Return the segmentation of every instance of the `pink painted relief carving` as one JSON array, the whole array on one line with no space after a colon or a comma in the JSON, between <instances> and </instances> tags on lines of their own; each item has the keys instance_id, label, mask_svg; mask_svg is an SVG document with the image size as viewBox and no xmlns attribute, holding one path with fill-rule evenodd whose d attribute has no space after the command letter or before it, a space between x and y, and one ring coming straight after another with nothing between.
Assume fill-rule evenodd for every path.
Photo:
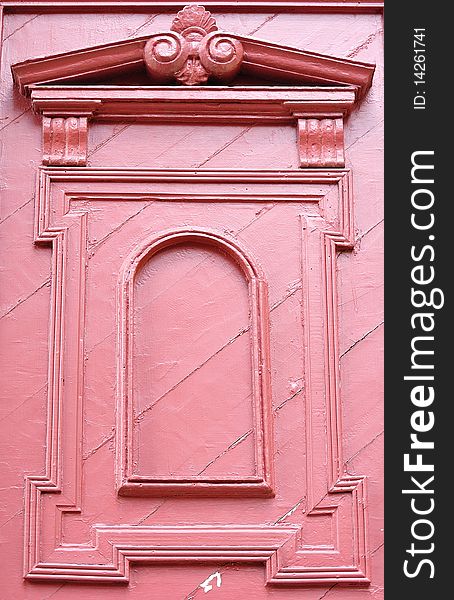
<instances>
[{"instance_id":1,"label":"pink painted relief carving","mask_svg":"<svg viewBox=\"0 0 454 600\"><path fill-rule=\"evenodd\" d=\"M302 13L294 6L268 14L269 5L203 9L197 5L145 15L131 4L116 13L94 5L86 13L79 2L66 12L56 0L34 16L9 7L5 16L1 103L6 115L0 126L6 152L2 157L4 214L0 222L6 241L3 265L7 283L1 323L4 328L3 364L16 376L6 378L0 442L5 468L0 526L8 545L2 560L7 573L0 596L31 600L80 597L142 600L191 598L207 591L231 600L238 598L378 600L381 592L380 321L380 182L381 73L372 63L380 59L380 15L366 11L365 3L317 3L334 14Z\"/></svg>"},{"instance_id":2,"label":"pink painted relief carving","mask_svg":"<svg viewBox=\"0 0 454 600\"><path fill-rule=\"evenodd\" d=\"M174 78L184 85L198 85L206 82L210 76L225 80L232 79L239 71L243 57L243 50L241 42L225 35L216 33L218 28L215 19L202 6L194 5L189 5L179 12L172 24L170 33L151 37L144 47L144 58L146 67L151 78L158 81Z\"/></svg>"},{"instance_id":3,"label":"pink painted relief carving","mask_svg":"<svg viewBox=\"0 0 454 600\"><path fill-rule=\"evenodd\" d=\"M260 269L235 240L206 229L187 228L160 234L140 244L123 268L120 296L121 331L119 356L125 359L119 366L121 385L120 427L125 431L119 438L126 441L120 452L123 467L119 477L120 493L135 495L170 495L188 493L200 495L272 495L272 450L268 299L266 282Z\"/></svg>"}]
</instances>

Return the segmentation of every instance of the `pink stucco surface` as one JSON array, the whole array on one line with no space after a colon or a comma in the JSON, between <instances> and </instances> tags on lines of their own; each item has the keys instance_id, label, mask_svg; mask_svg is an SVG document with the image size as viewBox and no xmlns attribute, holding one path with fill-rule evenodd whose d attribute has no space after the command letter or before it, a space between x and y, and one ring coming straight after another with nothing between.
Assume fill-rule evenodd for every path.
<instances>
[{"instance_id":1,"label":"pink stucco surface","mask_svg":"<svg viewBox=\"0 0 454 600\"><path fill-rule=\"evenodd\" d=\"M142 200L113 204L101 200L89 207L87 283L82 453L84 459L83 510L64 514L62 544L90 543L90 523L157 525L223 523L300 524L304 517L305 421L304 323L302 308L307 291L301 283L300 214L310 217L311 208L295 202L271 208L264 203L157 203L154 212L146 211ZM371 568L370 587L315 586L294 588L266 587L263 565L222 561L216 564L132 565L129 585L51 581L36 582L23 580L24 477L44 473L46 447L51 248L33 243L35 172L41 161L41 120L31 112L29 103L14 90L9 65L29 58L166 30L169 14L7 14L4 19L1 73L1 210L0 221L2 277L1 324L2 401L0 407L0 446L2 481L0 488L0 535L3 572L0 598L34 600L83 598L89 600L152 599L185 600L200 598L295 600L362 600L382 598L383 581L383 424L382 336L383 332L383 134L382 17L378 14L316 14L245 12L215 14L219 28L310 51L377 63L372 87L345 123L346 167L352 170L355 248L337 255L338 334L343 456L347 475L366 475L368 486L368 552ZM115 417L110 400L116 394L116 286L119 272L136 244L151 232L174 227L196 227L224 231L228 237L237 235L266 273L270 307L270 351L276 492L274 498L246 497L192 497L116 496L113 470ZM135 413L133 462L139 476L191 477L203 471L215 478L255 476L254 440L255 436L251 383L253 335L249 329L248 282L237 263L219 249L190 241L158 252L142 264L134 281L134 381L131 387ZM231 125L96 123L90 129L88 167L175 169L298 169L295 128L285 125ZM330 538L330 524L322 519L306 544L323 543ZM206 593L200 585L218 571L223 582ZM220 355L219 348L243 331ZM322 440L311 449L322 453Z\"/></svg>"}]
</instances>

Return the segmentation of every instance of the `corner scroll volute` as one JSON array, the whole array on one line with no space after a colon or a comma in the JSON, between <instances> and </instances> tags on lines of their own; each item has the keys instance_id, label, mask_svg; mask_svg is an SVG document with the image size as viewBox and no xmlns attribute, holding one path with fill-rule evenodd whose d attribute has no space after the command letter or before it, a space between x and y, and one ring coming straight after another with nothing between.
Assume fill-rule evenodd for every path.
<instances>
[{"instance_id":1,"label":"corner scroll volute","mask_svg":"<svg viewBox=\"0 0 454 600\"><path fill-rule=\"evenodd\" d=\"M151 35L144 48L144 62L150 79L159 83L164 83L173 79L176 75L184 66L189 57L190 47L184 38L179 34L172 31Z\"/></svg>"},{"instance_id":2,"label":"corner scroll volute","mask_svg":"<svg viewBox=\"0 0 454 600\"><path fill-rule=\"evenodd\" d=\"M225 81L230 81L238 74L243 60L244 52L243 47L240 41L225 34L220 32L216 32L206 36L202 41L200 46L199 53L201 62L205 69L215 78Z\"/></svg>"}]
</instances>

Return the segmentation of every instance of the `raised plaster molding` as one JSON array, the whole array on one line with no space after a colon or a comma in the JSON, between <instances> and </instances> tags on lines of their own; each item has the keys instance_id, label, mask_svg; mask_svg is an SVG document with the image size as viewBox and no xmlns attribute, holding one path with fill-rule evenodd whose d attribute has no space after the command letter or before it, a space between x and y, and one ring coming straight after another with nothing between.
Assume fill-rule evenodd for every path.
<instances>
[{"instance_id":1,"label":"raised plaster molding","mask_svg":"<svg viewBox=\"0 0 454 600\"><path fill-rule=\"evenodd\" d=\"M67 117L43 117L43 164L48 165L55 165L82 166L86 164L87 156L87 117L73 116Z\"/></svg>"},{"instance_id":2,"label":"raised plaster molding","mask_svg":"<svg viewBox=\"0 0 454 600\"><path fill-rule=\"evenodd\" d=\"M244 54L241 42L224 34L217 32L218 28L212 15L201 6L193 4L187 6L177 14L173 21L170 32L152 35L145 45L144 50L144 62L148 73L151 79L159 82L174 79L185 85L198 85L206 82L210 76L223 81L233 79L240 69Z\"/></svg>"},{"instance_id":3,"label":"raised plaster molding","mask_svg":"<svg viewBox=\"0 0 454 600\"><path fill-rule=\"evenodd\" d=\"M274 84L311 85L330 85L353 86L358 97L363 96L371 84L374 71L374 65L314 53L241 36L229 34L231 38L241 43L244 51L241 72L247 75L268 79ZM13 77L22 94L29 95L33 85L53 84L65 82L86 85L93 81L119 74L126 74L144 66L144 48L151 37L138 38L75 51L69 53L30 60L12 66Z\"/></svg>"},{"instance_id":4,"label":"raised plaster molding","mask_svg":"<svg viewBox=\"0 0 454 600\"><path fill-rule=\"evenodd\" d=\"M304 117L298 117L297 126L298 143L300 166L304 168L331 167L345 167L343 124L343 120L342 115L320 118L315 115Z\"/></svg>"},{"instance_id":5,"label":"raised plaster molding","mask_svg":"<svg viewBox=\"0 0 454 600\"><path fill-rule=\"evenodd\" d=\"M92 108L92 120L118 120L186 122L217 123L241 122L294 123L297 119L312 115L319 118L332 115L343 116L349 113L355 104L355 88L350 87L230 87L218 86L214 87L128 86L121 87L105 86L81 86L33 86L31 93L32 104L35 112L45 114L75 114L83 109L84 103L88 102Z\"/></svg>"},{"instance_id":6,"label":"raised plaster molding","mask_svg":"<svg viewBox=\"0 0 454 600\"><path fill-rule=\"evenodd\" d=\"M269 313L267 284L261 268L236 239L205 228L188 227L168 231L149 237L137 244L132 255L127 258L121 271L118 296L120 321L119 336L119 392L118 423L119 438L125 442L118 448L117 475L118 488L121 495L142 496L196 495L201 496L273 496L273 456L274 452L273 435L273 419L271 411L271 387L269 333ZM134 301L134 279L142 264L164 248L186 242L193 242L213 246L230 256L240 267L248 283L252 366L252 412L254 416L253 431L257 474L241 480L235 477L227 479L203 476L154 478L133 473L134 455L133 432L133 374L132 356L134 321L133 311Z\"/></svg>"},{"instance_id":7,"label":"raised plaster molding","mask_svg":"<svg viewBox=\"0 0 454 600\"><path fill-rule=\"evenodd\" d=\"M363 96L371 84L375 68L372 64L310 52L230 33L218 33L214 20L204 8L196 5L189 5L175 18L170 32L115 42L21 62L12 66L13 77L22 94L30 94L31 85L62 82L80 82L84 85L92 81L120 74L127 74L146 67L153 80L176 78L180 83L192 85L206 81L211 74L219 79L230 79L240 72L246 75L267 79L275 85L279 83L297 85L331 84L354 86L358 97Z\"/></svg>"},{"instance_id":8,"label":"raised plaster molding","mask_svg":"<svg viewBox=\"0 0 454 600\"><path fill-rule=\"evenodd\" d=\"M301 168L328 168L345 166L343 131L343 119L370 87L375 67L370 64L318 54L234 34L218 32L215 18L201 6L189 5L179 12L173 21L170 31L25 61L12 66L13 77L22 94L31 96L34 111L57 121L43 120L43 163L65 166L86 164L86 117L95 120L139 120L201 123L264 122L296 122L298 130L297 139ZM150 77L150 86L112 85L97 83L114 75L126 74L143 69ZM235 86L234 79L240 73L272 82L270 86ZM203 86L211 79L234 85ZM88 116L84 104L91 106ZM75 135L80 141L74 146ZM182 84L162 86L174 82ZM79 119L77 128L74 118Z\"/></svg>"},{"instance_id":9,"label":"raised plaster molding","mask_svg":"<svg viewBox=\"0 0 454 600\"><path fill-rule=\"evenodd\" d=\"M44 165L63 166L85 166L87 161L88 139L88 120L93 114L94 109L99 105L100 101L81 98L72 103L71 107L56 104L52 107L45 107L42 111L42 130L43 156L42 161Z\"/></svg>"},{"instance_id":10,"label":"raised plaster molding","mask_svg":"<svg viewBox=\"0 0 454 600\"><path fill-rule=\"evenodd\" d=\"M353 247L353 216L350 172L345 170L263 171L157 171L134 169L40 168L36 199L36 242L53 244L47 437L45 473L26 477L25 520L25 577L32 580L128 582L132 563L155 563L258 562L266 565L266 584L290 586L336 585L367 585L369 581L369 551L367 539L367 509L365 477L347 475L342 454L342 405L339 381L339 356L337 332L336 254ZM305 202L310 210L301 215L301 246L306 387L305 415L306 425L305 451L306 495L305 509L292 517L297 523L255 524L239 523L174 526L111 524L92 524L92 542L61 546L62 517L66 513L83 513L81 436L83 415L85 312L86 308L85 273L87 261L87 233L90 202L124 202L129 200L172 201L171 190L176 183L188 184L182 194L177 194L179 201L204 199L214 202ZM331 536L329 542L306 543L320 532L320 519ZM123 440L117 436L117 450L123 447ZM204 191L206 183L210 185L211 195ZM326 414L326 421L317 417Z\"/></svg>"},{"instance_id":11,"label":"raised plaster molding","mask_svg":"<svg viewBox=\"0 0 454 600\"><path fill-rule=\"evenodd\" d=\"M108 6L111 11L116 10L120 12L147 12L151 10L160 12L180 8L182 3L174 0L160 0L156 2L148 0L117 0L113 3L109 0L3 0L1 7L10 12L20 13L35 10L46 13L59 12L63 9L79 12L90 10L102 10ZM293 11L297 10L303 13L349 13L356 14L379 13L383 12L384 0L371 1L364 0L235 0L235 10L252 12L253 11L279 8L282 11ZM225 10L226 8L231 9L232 5L231 0L205 0L204 4L211 9Z\"/></svg>"}]
</instances>

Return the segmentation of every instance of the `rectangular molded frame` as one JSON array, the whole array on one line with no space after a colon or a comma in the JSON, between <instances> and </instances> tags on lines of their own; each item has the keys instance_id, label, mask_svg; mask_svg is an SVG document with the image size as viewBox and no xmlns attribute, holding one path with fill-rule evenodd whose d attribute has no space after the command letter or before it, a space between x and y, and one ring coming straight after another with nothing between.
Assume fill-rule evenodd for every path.
<instances>
[{"instance_id":1,"label":"rectangular molded frame","mask_svg":"<svg viewBox=\"0 0 454 600\"><path fill-rule=\"evenodd\" d=\"M347 475L342 455L342 410L338 370L336 259L338 251L353 248L353 218L350 174L349 170L261 171L158 171L134 169L40 168L36 200L36 243L52 243L51 311L46 469L45 474L32 475L26 478L25 518L25 578L33 580L49 580L107 582L128 582L131 563L217 562L228 561L265 563L267 584L288 586L341 585L366 585L370 584L367 533L366 477ZM218 189L217 197L230 197L238 201L301 201L311 203L313 210L301 217L303 286L306 291L303 304L306 385L306 508L303 525L240 524L175 526L92 525L92 544L73 545L69 548L61 545L61 520L65 512L81 512L82 460L80 435L82 422L84 311L87 213L72 201L93 196L93 184L98 182L100 194L118 201L121 186L128 186L120 197L132 199L145 196L140 186L176 181L215 184ZM303 545L302 528L308 533L321 517L332 522L331 543ZM314 184L314 194L295 192L295 184ZM325 184L338 192L320 196L320 184ZM55 548L49 557L42 554L43 541ZM315 415L321 411L327 414L326 426L321 426ZM77 303L70 307L64 301L65 293ZM54 527L58 537L47 537ZM260 194L255 193L254 184L260 184ZM69 256L74 269L68 269ZM160 196L156 189L150 197ZM236 194L231 197L232 183ZM308 266L321 265L316 270Z\"/></svg>"}]
</instances>

